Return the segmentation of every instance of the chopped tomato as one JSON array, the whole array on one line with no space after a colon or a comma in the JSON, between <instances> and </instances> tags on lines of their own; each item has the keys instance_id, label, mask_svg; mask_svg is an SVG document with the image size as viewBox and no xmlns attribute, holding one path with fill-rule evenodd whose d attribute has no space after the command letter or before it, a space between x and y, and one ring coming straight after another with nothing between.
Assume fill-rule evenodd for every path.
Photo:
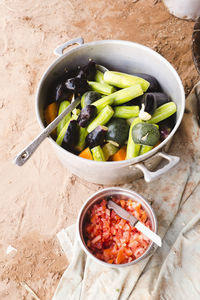
<instances>
[{"instance_id":1,"label":"chopped tomato","mask_svg":"<svg viewBox=\"0 0 200 300\"><path fill-rule=\"evenodd\" d=\"M130 262L136 259L145 253L150 243L149 239L140 232L135 227L131 227L128 221L125 220L118 216L113 210L109 210L106 206L107 202L105 198L101 202L92 206L88 213L88 221L84 227L84 235L87 246L94 255L99 259L112 264L121 264ZM151 224L146 211L142 207L141 203L134 201L131 199L114 199L114 196L112 200L125 209L151 229Z\"/></svg>"}]
</instances>

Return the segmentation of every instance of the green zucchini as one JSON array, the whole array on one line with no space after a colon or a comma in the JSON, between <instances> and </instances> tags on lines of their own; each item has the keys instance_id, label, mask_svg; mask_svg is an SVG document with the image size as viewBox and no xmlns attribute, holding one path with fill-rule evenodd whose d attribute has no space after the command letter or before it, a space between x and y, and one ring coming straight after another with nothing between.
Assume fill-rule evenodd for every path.
<instances>
[{"instance_id":1,"label":"green zucchini","mask_svg":"<svg viewBox=\"0 0 200 300\"><path fill-rule=\"evenodd\" d=\"M141 86L138 84L134 84L136 85L126 88L122 89L100 99L92 103L94 105L97 107L98 112L102 110L106 105L110 105L114 104L115 105L119 105L127 102L133 99L142 95L143 93Z\"/></svg>"},{"instance_id":2,"label":"green zucchini","mask_svg":"<svg viewBox=\"0 0 200 300\"><path fill-rule=\"evenodd\" d=\"M104 155L106 161L120 149L114 145L113 144L108 142L108 143L105 144L102 148Z\"/></svg>"},{"instance_id":3,"label":"green zucchini","mask_svg":"<svg viewBox=\"0 0 200 300\"><path fill-rule=\"evenodd\" d=\"M93 160L98 161L106 161L105 158L103 151L101 147L102 146L97 146L91 149L91 150L93 158Z\"/></svg>"},{"instance_id":4,"label":"green zucchini","mask_svg":"<svg viewBox=\"0 0 200 300\"><path fill-rule=\"evenodd\" d=\"M94 130L97 126L101 125L105 125L111 118L113 116L114 112L111 106L107 105L97 116L92 122L88 125L87 130L89 133Z\"/></svg>"},{"instance_id":5,"label":"green zucchini","mask_svg":"<svg viewBox=\"0 0 200 300\"><path fill-rule=\"evenodd\" d=\"M166 103L157 108L153 114L150 120L147 121L147 123L152 124L160 122L174 114L176 111L177 110L176 105L174 102L170 102Z\"/></svg>"},{"instance_id":6,"label":"green zucchini","mask_svg":"<svg viewBox=\"0 0 200 300\"><path fill-rule=\"evenodd\" d=\"M132 86L136 84L140 84L142 88L143 91L146 92L150 85L150 83L144 79L140 77L124 73L111 71L106 71L104 74L104 81L111 85L113 85L120 88L126 88Z\"/></svg>"},{"instance_id":7,"label":"green zucchini","mask_svg":"<svg viewBox=\"0 0 200 300\"><path fill-rule=\"evenodd\" d=\"M57 137L61 131L66 123L68 122L71 117L71 112L69 112L59 123L57 127ZM59 106L58 115L60 115L70 104L70 102L66 100L67 101L62 101Z\"/></svg>"},{"instance_id":8,"label":"green zucchini","mask_svg":"<svg viewBox=\"0 0 200 300\"><path fill-rule=\"evenodd\" d=\"M112 118L108 123L106 126L107 126L108 130L106 135L106 139L107 141L113 143L116 147L124 145L128 138L129 126L125 119L117 118Z\"/></svg>"},{"instance_id":9,"label":"green zucchini","mask_svg":"<svg viewBox=\"0 0 200 300\"><path fill-rule=\"evenodd\" d=\"M109 95L115 92L117 90L114 87L106 83L101 83L93 81L88 81L88 83L90 87L93 91L95 91L104 95Z\"/></svg>"},{"instance_id":10,"label":"green zucchini","mask_svg":"<svg viewBox=\"0 0 200 300\"><path fill-rule=\"evenodd\" d=\"M80 131L79 138L77 145L75 146L75 150L79 151L80 153L85 147L86 142L85 142L87 134L88 134L87 129L85 128L80 127Z\"/></svg>"},{"instance_id":11,"label":"green zucchini","mask_svg":"<svg viewBox=\"0 0 200 300\"><path fill-rule=\"evenodd\" d=\"M139 114L139 106L117 106L115 107L114 108L114 113L113 117L128 119L133 117L137 117Z\"/></svg>"},{"instance_id":12,"label":"green zucchini","mask_svg":"<svg viewBox=\"0 0 200 300\"><path fill-rule=\"evenodd\" d=\"M128 139L127 148L126 159L130 159L138 156L140 151L141 145L137 144L135 144L132 138L132 130L133 126L134 126L139 123L142 123L142 120L138 117L139 118L135 118L132 123L129 130L129 135Z\"/></svg>"},{"instance_id":13,"label":"green zucchini","mask_svg":"<svg viewBox=\"0 0 200 300\"><path fill-rule=\"evenodd\" d=\"M135 124L132 129L132 138L135 144L145 145L149 146L153 146L158 142L160 138L160 134L159 129L155 125L147 123L137 123L139 124Z\"/></svg>"},{"instance_id":14,"label":"green zucchini","mask_svg":"<svg viewBox=\"0 0 200 300\"><path fill-rule=\"evenodd\" d=\"M152 151L153 146L143 145L142 144L139 155L142 155L150 151L151 149Z\"/></svg>"}]
</instances>

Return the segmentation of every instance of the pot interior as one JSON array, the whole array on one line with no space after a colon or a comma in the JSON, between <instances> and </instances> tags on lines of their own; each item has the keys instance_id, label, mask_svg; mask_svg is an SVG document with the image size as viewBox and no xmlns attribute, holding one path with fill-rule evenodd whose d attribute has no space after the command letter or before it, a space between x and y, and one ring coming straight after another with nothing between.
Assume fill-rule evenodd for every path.
<instances>
[{"instance_id":1,"label":"pot interior","mask_svg":"<svg viewBox=\"0 0 200 300\"><path fill-rule=\"evenodd\" d=\"M58 77L62 75L65 69L70 70L87 64L89 59L93 59L97 63L103 65L109 69L129 73L137 72L146 73L155 76L159 82L163 91L168 94L177 106L177 122L173 132L176 130L179 125L183 115L184 109L184 100L185 102L183 86L180 79L173 67L160 55L154 51L144 46L131 42L106 40L108 41L101 41L89 43L70 50L65 54L59 58L52 64L44 75L41 81L38 89L37 104L37 110L39 117L40 124L43 128L44 122L43 111L48 102L52 100L49 95L49 90Z\"/></svg>"}]
</instances>

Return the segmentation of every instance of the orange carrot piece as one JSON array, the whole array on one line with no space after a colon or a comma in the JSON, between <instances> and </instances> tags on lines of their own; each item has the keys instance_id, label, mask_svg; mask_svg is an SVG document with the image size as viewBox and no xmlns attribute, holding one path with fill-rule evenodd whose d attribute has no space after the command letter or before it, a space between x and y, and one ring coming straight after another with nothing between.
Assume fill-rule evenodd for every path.
<instances>
[{"instance_id":1,"label":"orange carrot piece","mask_svg":"<svg viewBox=\"0 0 200 300\"><path fill-rule=\"evenodd\" d=\"M117 256L116 263L119 264L123 263L125 259L124 250L122 247L121 249L119 249Z\"/></svg>"},{"instance_id":2,"label":"orange carrot piece","mask_svg":"<svg viewBox=\"0 0 200 300\"><path fill-rule=\"evenodd\" d=\"M89 147L85 148L79 155L81 157L86 159L93 160L93 158L90 150Z\"/></svg>"},{"instance_id":3,"label":"orange carrot piece","mask_svg":"<svg viewBox=\"0 0 200 300\"><path fill-rule=\"evenodd\" d=\"M49 124L57 117L58 113L58 107L57 102L52 102L54 103L49 104L45 110L44 113L45 120L48 126L48 124ZM57 133L56 128L52 131L53 136L54 136L55 138Z\"/></svg>"},{"instance_id":4,"label":"orange carrot piece","mask_svg":"<svg viewBox=\"0 0 200 300\"><path fill-rule=\"evenodd\" d=\"M112 161L118 161L125 160L126 156L126 148L128 147L124 146L120 148L111 158Z\"/></svg>"}]
</instances>

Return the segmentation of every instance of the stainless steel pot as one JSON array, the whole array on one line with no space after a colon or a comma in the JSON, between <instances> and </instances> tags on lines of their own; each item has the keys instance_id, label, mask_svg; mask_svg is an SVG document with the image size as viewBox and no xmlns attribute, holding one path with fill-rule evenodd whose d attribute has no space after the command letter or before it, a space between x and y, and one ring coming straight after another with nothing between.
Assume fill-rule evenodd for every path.
<instances>
[{"instance_id":1,"label":"stainless steel pot","mask_svg":"<svg viewBox=\"0 0 200 300\"><path fill-rule=\"evenodd\" d=\"M146 211L151 223L153 232L157 233L157 221L156 216L152 208L146 200L142 196L135 192L131 190L122 188L112 187L111 188L103 189L99 191L94 194L85 202L80 211L77 222L77 230L80 244L84 251L89 256L97 262L105 266L115 268L124 267L132 265L137 263L143 259L153 254L154 250L158 247L152 242L151 242L145 253L141 256L135 260L129 263L123 264L110 264L103 261L95 257L90 251L87 247L84 239L83 232L84 219L85 219L88 209L93 205L103 199L110 196L120 196L124 199L131 199L142 204L143 209Z\"/></svg>"},{"instance_id":2,"label":"stainless steel pot","mask_svg":"<svg viewBox=\"0 0 200 300\"><path fill-rule=\"evenodd\" d=\"M57 145L51 137L48 137L54 149L57 156L64 166L70 169L72 173L88 181L99 184L111 185L129 182L144 175L144 179L149 182L155 179L169 170L178 163L179 157L169 155L165 153L169 147L173 136L177 130L181 122L183 116L185 105L185 96L183 86L177 73L170 63L159 54L149 48L139 44L127 41L117 40L107 40L92 42L85 44L82 38L76 38L56 48L54 52L56 55L60 56L47 70L40 81L36 97L36 112L38 121L42 129L44 129L44 119L43 112L47 99L46 95L49 86L54 82L57 77L63 73L64 68L70 69L87 64L88 59L92 59L97 63L105 66L111 70L116 70L129 73L140 72L151 74L157 78L164 92L166 92L177 105L177 119L176 124L169 136L159 145L147 153L138 157L124 161L114 162L97 162L81 158L69 152ZM165 166L154 172L151 172L160 162L164 157L168 162ZM65 49L74 44L79 45L63 54Z\"/></svg>"}]
</instances>

